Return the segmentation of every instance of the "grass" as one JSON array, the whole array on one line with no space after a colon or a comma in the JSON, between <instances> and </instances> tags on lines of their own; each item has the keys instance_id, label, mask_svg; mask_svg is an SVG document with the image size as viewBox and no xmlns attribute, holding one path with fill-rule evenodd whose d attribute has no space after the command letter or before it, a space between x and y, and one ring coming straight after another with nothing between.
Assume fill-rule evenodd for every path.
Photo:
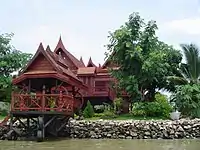
<instances>
[{"instance_id":1,"label":"grass","mask_svg":"<svg viewBox=\"0 0 200 150\"><path fill-rule=\"evenodd\" d=\"M112 118L108 119L110 118L106 119L107 120L166 120L166 118L160 117L137 117L130 114L123 114L121 115L114 117L116 118ZM98 120L102 118L99 116L98 117L86 118L84 119L87 120Z\"/></svg>"},{"instance_id":2,"label":"grass","mask_svg":"<svg viewBox=\"0 0 200 150\"><path fill-rule=\"evenodd\" d=\"M5 116L0 115L0 120L2 120L6 117Z\"/></svg>"}]
</instances>

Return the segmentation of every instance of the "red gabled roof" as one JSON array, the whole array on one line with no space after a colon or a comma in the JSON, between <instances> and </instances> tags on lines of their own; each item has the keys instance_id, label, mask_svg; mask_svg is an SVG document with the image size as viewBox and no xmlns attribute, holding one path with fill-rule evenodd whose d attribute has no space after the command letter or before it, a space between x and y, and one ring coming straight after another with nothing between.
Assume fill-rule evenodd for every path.
<instances>
[{"instance_id":1,"label":"red gabled roof","mask_svg":"<svg viewBox=\"0 0 200 150\"><path fill-rule=\"evenodd\" d=\"M88 67L96 67L96 66L93 62L90 56L87 66Z\"/></svg>"},{"instance_id":2,"label":"red gabled roof","mask_svg":"<svg viewBox=\"0 0 200 150\"><path fill-rule=\"evenodd\" d=\"M85 65L83 61L82 57L80 57L80 61L84 66L85 68Z\"/></svg>"},{"instance_id":3,"label":"red gabled roof","mask_svg":"<svg viewBox=\"0 0 200 150\"><path fill-rule=\"evenodd\" d=\"M48 57L48 56L45 50L44 49L43 45L42 44L41 42L40 44L36 52L36 53L26 66L20 74L26 72L24 71L28 71L27 70L39 55L39 54L43 54L43 55L51 64L54 69L59 72L61 71L58 67L58 65L51 59L53 58Z\"/></svg>"},{"instance_id":4,"label":"red gabled roof","mask_svg":"<svg viewBox=\"0 0 200 150\"><path fill-rule=\"evenodd\" d=\"M74 64L77 68L81 67L85 67L85 65L75 57L68 51L66 49L64 46L63 42L62 41L61 37L60 37L57 45L54 51L56 53L60 50L58 49L62 49L62 50Z\"/></svg>"},{"instance_id":5,"label":"red gabled roof","mask_svg":"<svg viewBox=\"0 0 200 150\"><path fill-rule=\"evenodd\" d=\"M57 58L56 54L54 55L55 54L51 51L49 46L48 45L46 51L45 51L43 46L41 42L36 53L29 63L28 64L21 73L21 75L14 79L13 78L13 83L16 84L20 82L30 76L31 78L34 77L34 78L38 76L39 77L43 77L47 76L58 77L67 83L74 85L72 84L74 84L78 86L79 87L83 88L87 88L86 86L82 84L82 81L77 78L75 74L70 71L72 70L67 69L65 65L65 68L60 65L60 63L64 63L65 62L61 59L63 58L58 58L59 56ZM44 54L43 55L49 62L52 66L55 71L49 70L51 71L46 70L46 71L41 70L39 71L26 72L27 70L32 64L40 54Z\"/></svg>"},{"instance_id":6,"label":"red gabled roof","mask_svg":"<svg viewBox=\"0 0 200 150\"><path fill-rule=\"evenodd\" d=\"M68 68L65 63L63 59L58 55L57 55L51 51L49 46L48 45L46 50L48 55L52 58L54 62L58 64L59 69L62 70L62 71L65 75L70 76L79 81L80 81L73 72L69 69ZM64 66L59 65L61 64Z\"/></svg>"},{"instance_id":7,"label":"red gabled roof","mask_svg":"<svg viewBox=\"0 0 200 150\"><path fill-rule=\"evenodd\" d=\"M46 51L54 60L56 62L60 65L61 65L68 69L69 68L65 62L63 58L51 51L49 45L48 45L46 49Z\"/></svg>"}]
</instances>

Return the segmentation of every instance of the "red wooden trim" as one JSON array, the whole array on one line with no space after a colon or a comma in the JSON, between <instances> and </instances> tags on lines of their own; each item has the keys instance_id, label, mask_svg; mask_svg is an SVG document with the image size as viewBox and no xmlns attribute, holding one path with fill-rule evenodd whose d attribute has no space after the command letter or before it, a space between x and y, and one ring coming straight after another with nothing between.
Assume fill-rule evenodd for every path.
<instances>
[{"instance_id":1,"label":"red wooden trim","mask_svg":"<svg viewBox=\"0 0 200 150\"><path fill-rule=\"evenodd\" d=\"M57 94L37 94L34 96L26 94L14 94L13 92L12 97L11 105L13 106L11 109L11 111L42 111L44 112L52 110L58 112L73 112L73 108L77 108L73 106L74 104L74 100L75 100L72 96L66 95L61 94L63 93ZM53 108L50 106L49 101L51 97L55 98L50 100L54 100L55 104Z\"/></svg>"},{"instance_id":2,"label":"red wooden trim","mask_svg":"<svg viewBox=\"0 0 200 150\"><path fill-rule=\"evenodd\" d=\"M44 73L46 74L23 74L12 80L13 85L14 84L17 84L22 81L28 78L42 78L51 77L49 78L53 77L52 78L57 77L55 75L58 73L50 73L52 74L48 73L49 74Z\"/></svg>"},{"instance_id":3,"label":"red wooden trim","mask_svg":"<svg viewBox=\"0 0 200 150\"><path fill-rule=\"evenodd\" d=\"M23 74L18 77L14 79L13 79L12 83L15 85L24 80L28 78L45 78L49 77L52 78L56 78L67 83L67 84L74 85L79 88L84 89L86 90L87 88L87 86L82 84L82 82L75 80L72 78L71 79L68 77L60 74L54 73L55 74L51 73L53 74Z\"/></svg>"},{"instance_id":4,"label":"red wooden trim","mask_svg":"<svg viewBox=\"0 0 200 150\"><path fill-rule=\"evenodd\" d=\"M67 51L62 41L61 37L60 37L57 45L54 51L56 54L60 48L63 52L69 59L74 65L76 68L80 67L84 67L84 65L75 57L69 52Z\"/></svg>"},{"instance_id":5,"label":"red wooden trim","mask_svg":"<svg viewBox=\"0 0 200 150\"><path fill-rule=\"evenodd\" d=\"M21 73L23 73L29 68L27 67L31 67L30 66L35 60L39 55L41 53L42 53L44 57L48 60L54 69L59 72L61 71L57 66L53 60L51 60L53 59L49 57L49 56L44 49L43 45L42 44L41 42L36 53L29 63L28 64Z\"/></svg>"},{"instance_id":6,"label":"red wooden trim","mask_svg":"<svg viewBox=\"0 0 200 150\"><path fill-rule=\"evenodd\" d=\"M107 78L95 78L95 81L113 81L113 78L109 78L111 77Z\"/></svg>"},{"instance_id":7,"label":"red wooden trim","mask_svg":"<svg viewBox=\"0 0 200 150\"><path fill-rule=\"evenodd\" d=\"M86 90L88 89L88 87L80 81L78 80L74 80L74 78L68 78L68 81L64 81L67 83L73 86L73 85L79 88ZM56 74L56 76L58 79L63 81L63 79L65 76L64 75Z\"/></svg>"},{"instance_id":8,"label":"red wooden trim","mask_svg":"<svg viewBox=\"0 0 200 150\"><path fill-rule=\"evenodd\" d=\"M90 56L87 66L87 67L92 66L93 67L97 67L93 62Z\"/></svg>"}]
</instances>

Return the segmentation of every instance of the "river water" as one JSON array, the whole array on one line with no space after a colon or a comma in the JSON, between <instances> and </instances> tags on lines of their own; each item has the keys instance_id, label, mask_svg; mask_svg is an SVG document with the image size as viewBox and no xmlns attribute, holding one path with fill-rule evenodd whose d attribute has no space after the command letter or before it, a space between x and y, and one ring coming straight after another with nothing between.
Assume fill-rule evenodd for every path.
<instances>
[{"instance_id":1,"label":"river water","mask_svg":"<svg viewBox=\"0 0 200 150\"><path fill-rule=\"evenodd\" d=\"M38 143L37 142L23 141L0 141L0 150L51 150L200 150L200 140L148 140L90 140L84 140L82 139L78 140L70 139L67 139L63 140L55 140Z\"/></svg>"}]
</instances>

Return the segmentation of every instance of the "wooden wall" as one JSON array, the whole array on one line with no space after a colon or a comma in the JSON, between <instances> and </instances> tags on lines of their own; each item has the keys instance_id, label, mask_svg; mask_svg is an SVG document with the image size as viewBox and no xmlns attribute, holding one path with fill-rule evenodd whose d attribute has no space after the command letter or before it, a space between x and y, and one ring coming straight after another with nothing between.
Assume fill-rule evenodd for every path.
<instances>
[{"instance_id":1,"label":"wooden wall","mask_svg":"<svg viewBox=\"0 0 200 150\"><path fill-rule=\"evenodd\" d=\"M46 70L50 71L53 71L54 70L52 66L49 62L43 55L44 54L40 54L36 59L29 67L26 72L33 71L48 71Z\"/></svg>"}]
</instances>

